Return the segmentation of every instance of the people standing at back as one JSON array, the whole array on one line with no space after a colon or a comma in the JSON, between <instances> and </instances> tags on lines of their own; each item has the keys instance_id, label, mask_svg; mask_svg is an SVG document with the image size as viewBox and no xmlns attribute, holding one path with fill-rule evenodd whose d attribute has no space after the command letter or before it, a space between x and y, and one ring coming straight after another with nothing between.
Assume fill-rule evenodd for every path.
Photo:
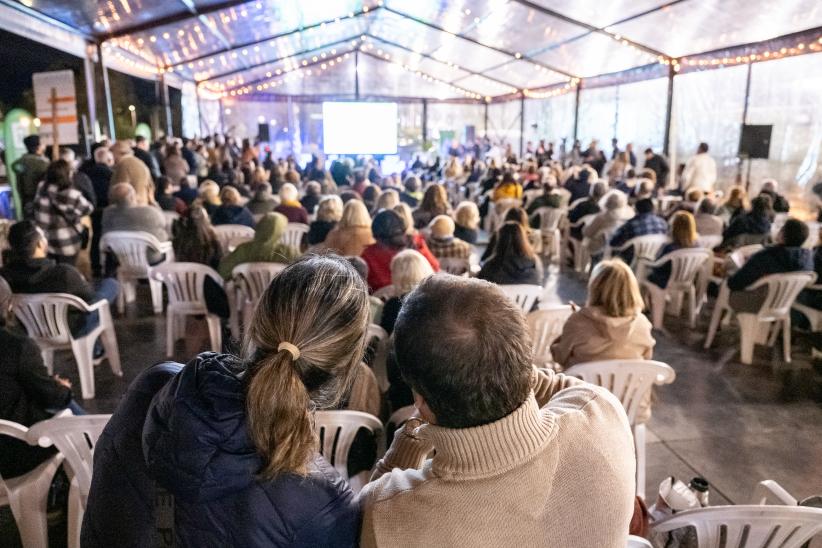
<instances>
[{"instance_id":1,"label":"people standing at back","mask_svg":"<svg viewBox=\"0 0 822 548\"><path fill-rule=\"evenodd\" d=\"M644 168L652 170L655 173L656 177L657 188L664 188L667 183L670 170L669 164L666 158L659 154L654 153L653 149L647 148L645 151L645 159Z\"/></svg>"},{"instance_id":2,"label":"people standing at back","mask_svg":"<svg viewBox=\"0 0 822 548\"><path fill-rule=\"evenodd\" d=\"M34 217L35 200L39 183L44 179L49 165L49 161L44 154L45 148L38 135L29 135L22 140L27 151L11 165L17 179L16 183L24 215L28 218Z\"/></svg>"},{"instance_id":3,"label":"people standing at back","mask_svg":"<svg viewBox=\"0 0 822 548\"><path fill-rule=\"evenodd\" d=\"M73 185L71 178L71 168L65 160L56 160L49 165L46 171L44 181L38 186L34 205L34 218L38 226L43 230L48 241L48 256L58 262L72 265L76 264L77 255L89 242L88 228L83 225L82 218L91 214L93 207Z\"/></svg>"},{"instance_id":4,"label":"people standing at back","mask_svg":"<svg viewBox=\"0 0 822 548\"><path fill-rule=\"evenodd\" d=\"M717 170L715 161L708 155L709 148L708 144L703 142L699 144L696 154L687 161L682 176L681 188L686 189L694 187L699 189L706 193L713 192L717 179Z\"/></svg>"}]
</instances>

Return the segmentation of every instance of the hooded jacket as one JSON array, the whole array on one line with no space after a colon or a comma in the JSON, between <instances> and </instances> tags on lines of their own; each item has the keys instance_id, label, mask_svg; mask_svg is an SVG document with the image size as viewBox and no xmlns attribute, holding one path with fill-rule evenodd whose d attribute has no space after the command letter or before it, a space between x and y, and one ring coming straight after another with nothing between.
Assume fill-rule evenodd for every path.
<instances>
[{"instance_id":1,"label":"hooded jacket","mask_svg":"<svg viewBox=\"0 0 822 548\"><path fill-rule=\"evenodd\" d=\"M213 225L237 224L254 228L254 220L250 211L244 206L237 205L221 204L214 212L211 217Z\"/></svg>"},{"instance_id":2,"label":"hooded jacket","mask_svg":"<svg viewBox=\"0 0 822 548\"><path fill-rule=\"evenodd\" d=\"M279 242L287 227L288 221L283 215L276 213L269 213L262 217L256 225L254 239L249 242L242 243L236 249L221 260L219 267L219 273L225 280L230 278L234 267L249 262L267 262L288 263L296 257L295 251L291 247Z\"/></svg>"},{"instance_id":3,"label":"hooded jacket","mask_svg":"<svg viewBox=\"0 0 822 548\"><path fill-rule=\"evenodd\" d=\"M154 500L157 484L174 496L174 530L177 547L231 546L264 547L354 546L357 542L360 518L352 490L321 456L315 456L304 477L284 473L269 481L256 476L263 464L248 434L245 409L243 371L240 361L231 356L205 352L181 369L180 364L163 363L146 370L134 382L95 446L93 477L81 535L81 545L87 548L109 546L150 547L155 527Z\"/></svg>"}]
</instances>

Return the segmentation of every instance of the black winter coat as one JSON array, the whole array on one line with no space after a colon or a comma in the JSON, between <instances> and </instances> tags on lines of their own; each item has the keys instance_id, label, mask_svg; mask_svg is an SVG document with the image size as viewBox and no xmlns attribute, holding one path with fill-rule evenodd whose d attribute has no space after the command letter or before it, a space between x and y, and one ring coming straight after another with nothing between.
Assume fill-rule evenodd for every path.
<instances>
[{"instance_id":1,"label":"black winter coat","mask_svg":"<svg viewBox=\"0 0 822 548\"><path fill-rule=\"evenodd\" d=\"M232 356L204 352L185 366L169 362L149 368L135 380L95 446L93 478L81 535L83 548L116 546L149 547L156 522L153 514L154 480L174 496L175 532L177 547L229 546L256 547L356 546L361 518L350 487L319 454L314 458L305 477L285 473L272 480L261 480L257 475L263 464L247 432L242 364Z\"/></svg>"}]
</instances>

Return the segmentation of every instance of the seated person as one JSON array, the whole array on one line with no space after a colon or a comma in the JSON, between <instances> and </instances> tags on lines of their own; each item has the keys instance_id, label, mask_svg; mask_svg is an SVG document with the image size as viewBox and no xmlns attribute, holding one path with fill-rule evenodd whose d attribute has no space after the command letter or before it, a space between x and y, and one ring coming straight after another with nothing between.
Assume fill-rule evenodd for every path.
<instances>
[{"instance_id":1,"label":"seated person","mask_svg":"<svg viewBox=\"0 0 822 548\"><path fill-rule=\"evenodd\" d=\"M314 213L316 208L320 203L322 191L321 185L315 181L310 181L305 188L305 194L300 201L300 203L305 210L310 214Z\"/></svg>"},{"instance_id":2,"label":"seated person","mask_svg":"<svg viewBox=\"0 0 822 548\"><path fill-rule=\"evenodd\" d=\"M498 230L496 241L491 256L483 264L477 278L500 284L527 284L542 285L538 264L538 259L527 239L524 229L520 224L508 221Z\"/></svg>"},{"instance_id":3,"label":"seated person","mask_svg":"<svg viewBox=\"0 0 822 548\"><path fill-rule=\"evenodd\" d=\"M469 258L473 249L470 244L455 237L455 224L451 217L444 215L439 215L431 221L429 227L430 235L426 240L428 247L433 255L438 259L448 258L465 259Z\"/></svg>"},{"instance_id":4,"label":"seated person","mask_svg":"<svg viewBox=\"0 0 822 548\"><path fill-rule=\"evenodd\" d=\"M193 201L198 197L198 192L196 188L192 188L187 176L179 181L179 190L174 192L173 196L183 201L186 206L190 206Z\"/></svg>"},{"instance_id":5,"label":"seated person","mask_svg":"<svg viewBox=\"0 0 822 548\"><path fill-rule=\"evenodd\" d=\"M583 166L576 177L573 177L566 182L564 186L571 194L569 200L569 204L579 199L584 198L590 195L591 188L591 184L596 181L597 177L596 172L588 166Z\"/></svg>"},{"instance_id":6,"label":"seated person","mask_svg":"<svg viewBox=\"0 0 822 548\"><path fill-rule=\"evenodd\" d=\"M694 214L700 202L703 198L703 193L701 189L697 188L692 188L685 191L684 200L677 204L675 208L671 211L671 215L678 211L686 211Z\"/></svg>"},{"instance_id":7,"label":"seated person","mask_svg":"<svg viewBox=\"0 0 822 548\"><path fill-rule=\"evenodd\" d=\"M246 206L253 215L262 215L273 211L279 204L279 199L272 194L272 187L270 183L264 182L258 185L253 197L246 205Z\"/></svg>"},{"instance_id":8,"label":"seated person","mask_svg":"<svg viewBox=\"0 0 822 548\"><path fill-rule=\"evenodd\" d=\"M671 242L664 245L657 254L657 260L677 250L696 247L697 232L693 215L686 211L677 211L671 219ZM671 263L668 262L654 268L648 273L647 280L661 288L666 288L671 274Z\"/></svg>"},{"instance_id":9,"label":"seated person","mask_svg":"<svg viewBox=\"0 0 822 548\"><path fill-rule=\"evenodd\" d=\"M421 229L425 227L438 215L448 215L452 214L445 186L441 184L433 184L428 187L423 195L423 199L419 206L414 210L412 215L413 225L416 229Z\"/></svg>"},{"instance_id":10,"label":"seated person","mask_svg":"<svg viewBox=\"0 0 822 548\"><path fill-rule=\"evenodd\" d=\"M776 180L772 179L765 179L760 190L760 195L765 195L771 198L772 208L775 213L788 213L790 208L788 200L782 195L777 192L778 184Z\"/></svg>"},{"instance_id":11,"label":"seated person","mask_svg":"<svg viewBox=\"0 0 822 548\"><path fill-rule=\"evenodd\" d=\"M602 261L594 267L588 285L588 300L584 307L573 312L564 325L561 336L550 346L553 360L564 368L568 368L576 364L594 361L616 359L652 359L655 340L652 335L652 324L642 312L643 302L637 281L631 269L619 259ZM642 404L637 420L643 423L650 418L650 398Z\"/></svg>"},{"instance_id":12,"label":"seated person","mask_svg":"<svg viewBox=\"0 0 822 548\"><path fill-rule=\"evenodd\" d=\"M110 205L103 211L102 222L102 234L113 231L142 231L153 235L161 242L169 240L169 236L166 230L166 220L159 207L147 205L137 205L134 187L127 183L118 183L111 187L109 197Z\"/></svg>"},{"instance_id":13,"label":"seated person","mask_svg":"<svg viewBox=\"0 0 822 548\"><path fill-rule=\"evenodd\" d=\"M543 194L533 199L526 209L526 212L531 220L531 228L540 228L540 216L534 215L539 208L547 207L550 208L558 208L562 206L562 197L557 193L552 192L553 188L551 184L545 184L543 187Z\"/></svg>"},{"instance_id":14,"label":"seated person","mask_svg":"<svg viewBox=\"0 0 822 548\"><path fill-rule=\"evenodd\" d=\"M392 258L390 267L392 282L395 291L393 296L386 301L383 307L380 325L390 336L393 332L394 326L404 298L409 293L424 279L435 273L425 258L418 252L412 249L406 249L398 253Z\"/></svg>"},{"instance_id":15,"label":"seated person","mask_svg":"<svg viewBox=\"0 0 822 548\"><path fill-rule=\"evenodd\" d=\"M476 244L479 234L479 228L480 216L478 207L474 202L464 201L459 203L454 213L455 227L454 236L459 239L470 244Z\"/></svg>"},{"instance_id":16,"label":"seated person","mask_svg":"<svg viewBox=\"0 0 822 548\"><path fill-rule=\"evenodd\" d=\"M614 547L624 545L634 506L635 449L625 413L619 401L606 390L560 374L535 370L532 365L532 346L521 310L498 289L482 281L435 274L406 296L394 330L394 347L400 374L408 382L421 417L412 419L396 432L391 448L376 465L371 481L358 496L363 510L361 547L396 546L412 540L417 546L493 546Z\"/></svg>"},{"instance_id":17,"label":"seated person","mask_svg":"<svg viewBox=\"0 0 822 548\"><path fill-rule=\"evenodd\" d=\"M174 188L171 181L168 177L163 176L156 180L155 199L158 206L164 211L171 211L179 214L183 214L187 207L186 203L181 199L174 195Z\"/></svg>"},{"instance_id":18,"label":"seated person","mask_svg":"<svg viewBox=\"0 0 822 548\"><path fill-rule=\"evenodd\" d=\"M232 186L224 186L220 193L221 206L220 204L211 215L211 220L214 226L230 224L247 226L253 229L254 225L254 220L250 211L241 204L241 197L239 191Z\"/></svg>"},{"instance_id":19,"label":"seated person","mask_svg":"<svg viewBox=\"0 0 822 548\"><path fill-rule=\"evenodd\" d=\"M532 248L538 248L541 244L541 235L540 230L532 229L529 224L528 217L524 209L520 207L513 207L508 209L503 219L503 222L514 222L520 224L524 231L528 242ZM483 262L492 255L495 248L498 235L496 230L490 236L488 244L480 258Z\"/></svg>"},{"instance_id":20,"label":"seated person","mask_svg":"<svg viewBox=\"0 0 822 548\"><path fill-rule=\"evenodd\" d=\"M776 244L765 248L751 256L741 268L727 279L727 286L730 291L729 304L736 312L757 313L764 302L767 292L767 287L763 286L754 290L746 289L762 278L772 274L802 271L814 271L814 258L811 250L801 248L810 233L806 224L794 218L789 218L777 235ZM755 198L752 202L759 200L762 196Z\"/></svg>"},{"instance_id":21,"label":"seated person","mask_svg":"<svg viewBox=\"0 0 822 548\"><path fill-rule=\"evenodd\" d=\"M656 215L653 201L649 198L645 198L637 201L635 205L636 215L627 221L620 227L616 231L611 238L609 243L613 250L618 248L634 238L641 236L660 234L666 234L668 230L667 222L662 218ZM633 248L629 247L618 254L626 263L630 264L633 259Z\"/></svg>"},{"instance_id":22,"label":"seated person","mask_svg":"<svg viewBox=\"0 0 822 548\"><path fill-rule=\"evenodd\" d=\"M345 256L360 256L365 248L371 245L375 242L371 229L372 221L365 204L360 199L354 199L344 204L339 222L329 231L322 243L317 247L316 251L327 250Z\"/></svg>"},{"instance_id":23,"label":"seated person","mask_svg":"<svg viewBox=\"0 0 822 548\"><path fill-rule=\"evenodd\" d=\"M42 231L32 221L19 221L10 228L8 235L8 241L10 248L9 261L0 271L0 276L6 280L14 293L34 294L41 293L66 293L78 297L90 305L104 299L113 304L118 294L119 283L114 278L103 278L93 286L88 283L82 275L74 266L57 263L47 257L48 243ZM87 314L76 310L70 310L68 318L69 328L75 338L88 334L99 325L99 313L95 311ZM98 347L94 357L101 357L103 348Z\"/></svg>"},{"instance_id":24,"label":"seated person","mask_svg":"<svg viewBox=\"0 0 822 548\"><path fill-rule=\"evenodd\" d=\"M816 289L803 289L797 297L797 302L818 311L822 311L822 290ZM819 230L818 245L813 249L814 270L817 274L817 278L813 285L818 286L822 286L822 226ZM800 312L792 310L792 315L795 325L802 328L806 328L810 327L808 319ZM822 345L822 341L818 341L815 346L818 350Z\"/></svg>"},{"instance_id":25,"label":"seated person","mask_svg":"<svg viewBox=\"0 0 822 548\"><path fill-rule=\"evenodd\" d=\"M597 214L582 230L582 236L588 240L588 248L592 256L601 255L611 235L626 221L632 217L634 212L632 208L628 207L626 195L619 191L611 190L601 201L604 206L604 210Z\"/></svg>"},{"instance_id":26,"label":"seated person","mask_svg":"<svg viewBox=\"0 0 822 548\"><path fill-rule=\"evenodd\" d=\"M297 256L297 252L290 246L280 242L288 224L286 217L278 213L268 213L262 217L256 226L254 240L239 244L234 251L223 257L220 261L218 271L225 280L231 278L234 267L249 262L270 262L288 264Z\"/></svg>"},{"instance_id":27,"label":"seated person","mask_svg":"<svg viewBox=\"0 0 822 548\"><path fill-rule=\"evenodd\" d=\"M414 208L418 206L422 199L423 195L421 191L421 180L415 175L410 175L403 182L404 189L399 196L400 201L407 204L412 208Z\"/></svg>"},{"instance_id":28,"label":"seated person","mask_svg":"<svg viewBox=\"0 0 822 548\"><path fill-rule=\"evenodd\" d=\"M714 201L709 198L703 198L697 208L695 215L696 231L699 236L721 236L724 228L724 223L721 217L716 215L717 207Z\"/></svg>"},{"instance_id":29,"label":"seated person","mask_svg":"<svg viewBox=\"0 0 822 548\"><path fill-rule=\"evenodd\" d=\"M588 198L578 204L568 212L568 223L571 224L577 223L581 218L590 215L594 215L600 212L600 207L599 202L604 197L608 190L607 184L602 181L598 181L591 186ZM583 236L582 232L583 226L576 226L571 228L569 233L571 237L577 240L582 240Z\"/></svg>"},{"instance_id":30,"label":"seated person","mask_svg":"<svg viewBox=\"0 0 822 548\"><path fill-rule=\"evenodd\" d=\"M49 374L42 360L40 350L32 339L12 332L6 329L0 316L0 348L4 349L0 355L0 418L29 427L38 422L51 418L57 412L69 407L74 414L84 414L83 410L72 399L71 383L66 379ZM6 480L28 473L57 452L55 447L44 448L0 434L0 476Z\"/></svg>"},{"instance_id":31,"label":"seated person","mask_svg":"<svg viewBox=\"0 0 822 548\"><path fill-rule=\"evenodd\" d=\"M761 195L751 200L751 208L750 212L743 213L734 218L724 232L721 247L725 249L733 249L741 246L760 243L765 245L770 239L772 211L770 198L766 195Z\"/></svg>"},{"instance_id":32,"label":"seated person","mask_svg":"<svg viewBox=\"0 0 822 548\"><path fill-rule=\"evenodd\" d=\"M513 173L506 171L503 175L502 180L492 193L492 201L497 202L502 200L515 199L522 199L523 189L520 183L515 178Z\"/></svg>"},{"instance_id":33,"label":"seated person","mask_svg":"<svg viewBox=\"0 0 822 548\"><path fill-rule=\"evenodd\" d=\"M295 223L309 224L308 214L298 200L298 192L296 187L290 183L284 183L280 189L279 194L281 204L274 209L275 212L283 215L287 218L288 222Z\"/></svg>"},{"instance_id":34,"label":"seated person","mask_svg":"<svg viewBox=\"0 0 822 548\"><path fill-rule=\"evenodd\" d=\"M310 246L320 244L325 241L328 235L337 225L342 218L344 206L342 200L336 195L330 195L321 199L316 207L316 219L311 223L307 234L305 243Z\"/></svg>"},{"instance_id":35,"label":"seated person","mask_svg":"<svg viewBox=\"0 0 822 548\"><path fill-rule=\"evenodd\" d=\"M214 213L221 203L219 195L220 195L220 187L214 180L205 180L200 185L198 192L198 202L206 211L211 217Z\"/></svg>"}]
</instances>

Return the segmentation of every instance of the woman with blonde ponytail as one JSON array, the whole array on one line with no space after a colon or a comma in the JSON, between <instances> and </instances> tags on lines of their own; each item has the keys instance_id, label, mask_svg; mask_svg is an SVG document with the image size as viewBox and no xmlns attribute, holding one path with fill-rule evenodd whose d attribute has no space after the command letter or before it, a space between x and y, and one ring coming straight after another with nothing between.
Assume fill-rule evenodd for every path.
<instances>
[{"instance_id":1,"label":"woman with blonde ponytail","mask_svg":"<svg viewBox=\"0 0 822 548\"><path fill-rule=\"evenodd\" d=\"M335 407L349 390L365 348L365 333L369 319L368 291L361 277L345 259L330 255L304 257L284 269L272 282L257 307L247 333L242 357L204 352L186 365L166 363L149 368L134 381L96 446L94 474L82 531L83 547L110 546L114 538L119 545L154 547L159 523L172 523L176 546L357 546L360 516L350 487L318 453L313 421L314 410ZM173 506L156 502L173 500Z\"/></svg>"}]
</instances>

